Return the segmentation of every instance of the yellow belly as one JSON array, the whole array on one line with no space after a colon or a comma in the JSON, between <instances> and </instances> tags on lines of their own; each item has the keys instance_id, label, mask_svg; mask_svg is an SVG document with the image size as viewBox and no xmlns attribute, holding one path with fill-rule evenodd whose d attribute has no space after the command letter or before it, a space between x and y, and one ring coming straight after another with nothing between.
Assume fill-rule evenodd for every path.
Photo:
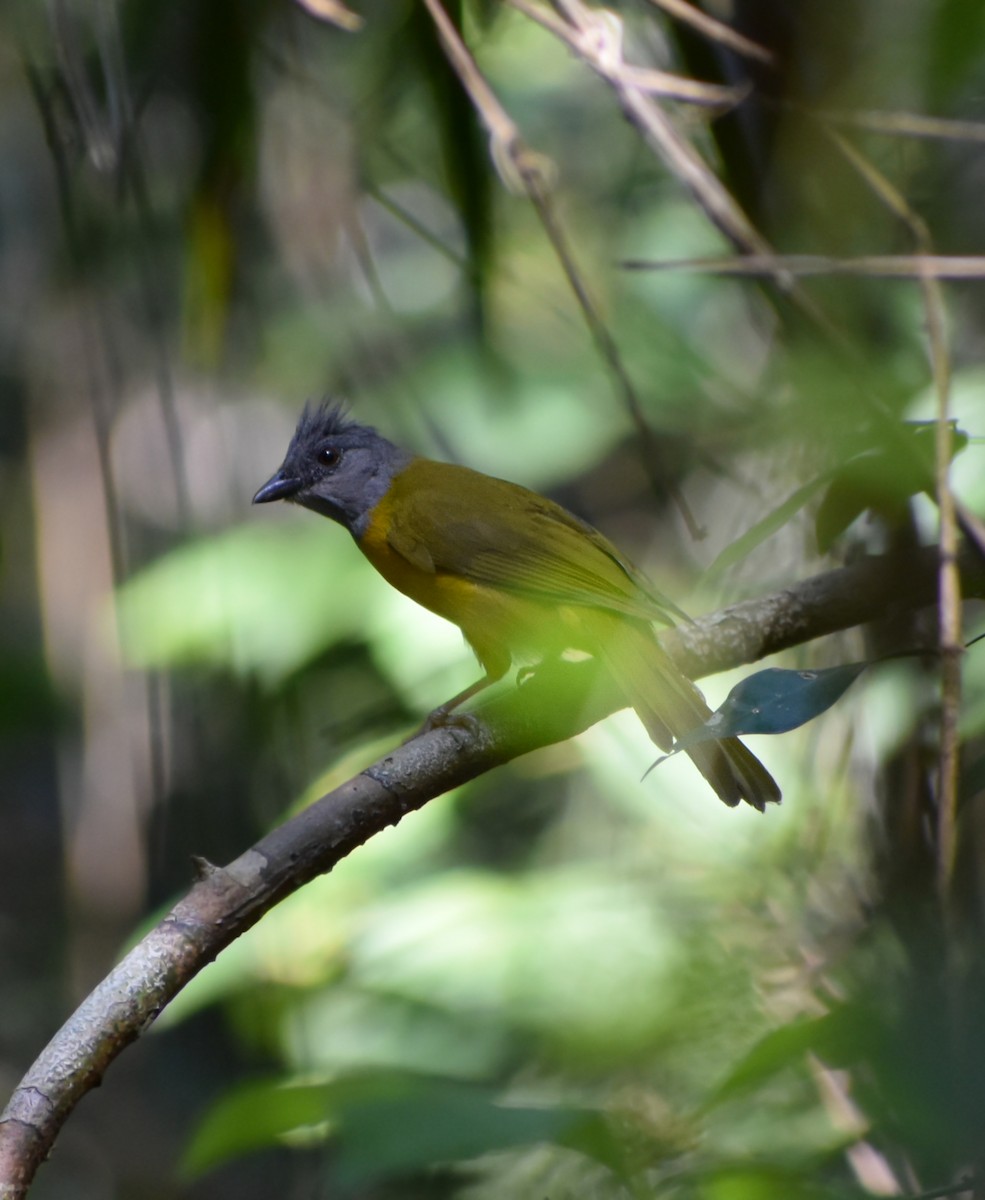
<instances>
[{"instance_id":1,"label":"yellow belly","mask_svg":"<svg viewBox=\"0 0 985 1200\"><path fill-rule=\"evenodd\" d=\"M591 652L590 610L579 606L555 606L442 571L423 570L390 547L385 535L385 499L374 513L370 526L359 542L360 549L376 570L395 588L429 610L459 626L485 668L492 674L503 673L512 662L534 662L573 647Z\"/></svg>"},{"instance_id":2,"label":"yellow belly","mask_svg":"<svg viewBox=\"0 0 985 1200\"><path fill-rule=\"evenodd\" d=\"M374 513L374 520L358 544L364 555L375 569L394 587L422 606L457 624L461 624L460 616L471 608L472 594L478 590L475 584L463 578L439 572L422 570L392 549L381 530L386 523Z\"/></svg>"}]
</instances>

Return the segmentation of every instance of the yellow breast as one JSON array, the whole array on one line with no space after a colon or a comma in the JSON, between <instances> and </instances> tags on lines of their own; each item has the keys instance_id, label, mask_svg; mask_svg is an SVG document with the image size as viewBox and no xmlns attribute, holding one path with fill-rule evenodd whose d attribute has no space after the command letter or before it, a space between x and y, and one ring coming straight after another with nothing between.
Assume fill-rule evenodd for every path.
<instances>
[{"instance_id":1,"label":"yellow breast","mask_svg":"<svg viewBox=\"0 0 985 1200\"><path fill-rule=\"evenodd\" d=\"M394 549L387 536L393 521L392 509L395 494L392 490L373 510L368 527L358 543L361 550L374 568L394 587L422 606L455 623L461 624L459 616L469 605L469 598L477 586L465 578L422 568Z\"/></svg>"},{"instance_id":2,"label":"yellow breast","mask_svg":"<svg viewBox=\"0 0 985 1200\"><path fill-rule=\"evenodd\" d=\"M459 626L486 669L505 669L510 661L532 662L572 647L591 651L596 638L591 623L592 610L583 606L546 603L512 589L468 577L467 555L461 556L465 566L460 571L443 568L444 560L454 558L447 543L447 527L439 538L432 524L441 508L433 488L444 481L458 486L448 518L451 523L476 497L469 497L466 490L473 474L418 459L395 478L388 493L375 507L358 545L371 564L394 587L424 607ZM440 492L440 500L448 505L447 489ZM479 510L477 522L488 516L487 510ZM438 555L437 546L442 546L443 557Z\"/></svg>"}]
</instances>

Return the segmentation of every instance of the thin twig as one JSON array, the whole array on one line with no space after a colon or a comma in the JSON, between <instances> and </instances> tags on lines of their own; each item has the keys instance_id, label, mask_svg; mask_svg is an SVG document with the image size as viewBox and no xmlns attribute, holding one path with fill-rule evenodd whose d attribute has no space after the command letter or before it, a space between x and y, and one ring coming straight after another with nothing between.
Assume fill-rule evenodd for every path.
<instances>
[{"instance_id":1,"label":"thin twig","mask_svg":"<svg viewBox=\"0 0 985 1200\"><path fill-rule=\"evenodd\" d=\"M941 736L938 797L938 886L945 905L950 894L956 855L956 832L960 755L959 721L962 684L962 639L961 586L957 565L958 531L954 498L950 485L950 468L953 455L953 432L949 415L950 365L944 326L944 307L938 281L928 277L924 282L928 327L928 337L937 405L935 448L936 495L940 521L939 632L941 656Z\"/></svg>"},{"instance_id":2,"label":"thin twig","mask_svg":"<svg viewBox=\"0 0 985 1200\"><path fill-rule=\"evenodd\" d=\"M845 1154L849 1165L861 1188L870 1195L898 1196L902 1190L889 1161L864 1135L869 1132L869 1123L851 1094L848 1073L842 1070L833 1069L814 1053L808 1053L807 1065L818 1091L821 1102L833 1126L846 1141Z\"/></svg>"},{"instance_id":3,"label":"thin twig","mask_svg":"<svg viewBox=\"0 0 985 1200\"><path fill-rule=\"evenodd\" d=\"M856 110L852 111L820 109L813 111L813 115L833 125L844 125L883 135L911 138L985 143L985 123L973 121L931 117L916 113L870 110ZM799 106L791 105L795 110L804 111Z\"/></svg>"},{"instance_id":4,"label":"thin twig","mask_svg":"<svg viewBox=\"0 0 985 1200\"><path fill-rule=\"evenodd\" d=\"M614 89L627 115L672 172L692 194L711 221L739 250L768 257L772 251L721 182L693 147L678 131L670 118L648 94L636 87L626 75L622 52L621 26L616 15L605 10L592 9L577 0L557 0L556 6L564 20L559 20L529 0L508 0L513 6L560 37L588 65ZM780 279L781 284L788 285L789 281Z\"/></svg>"},{"instance_id":5,"label":"thin twig","mask_svg":"<svg viewBox=\"0 0 985 1200\"><path fill-rule=\"evenodd\" d=\"M909 280L929 278L933 279L970 280L985 279L985 256L899 255L871 255L848 258L809 254L795 255L771 254L767 256L754 255L738 258L725 257L658 260L630 259L618 264L626 270L647 271L678 271L702 274L761 277L774 275L778 267L793 276L802 277L834 275Z\"/></svg>"},{"instance_id":6,"label":"thin twig","mask_svg":"<svg viewBox=\"0 0 985 1200\"><path fill-rule=\"evenodd\" d=\"M842 352L848 352L847 340L820 306L799 286L795 277L784 269L770 245L688 138L680 132L671 115L650 95L634 85L622 57L622 24L617 15L609 10L591 7L579 0L551 0L567 28L559 36L613 89L625 114L668 169L688 191L709 220L743 255L754 255L775 265L767 274L784 295ZM545 20L545 11L531 0L508 0L513 6L555 33L560 23L555 15Z\"/></svg>"},{"instance_id":7,"label":"thin twig","mask_svg":"<svg viewBox=\"0 0 985 1200\"><path fill-rule=\"evenodd\" d=\"M741 34L730 26L716 19L685 0L651 0L652 3L677 20L692 27L711 40L716 41L743 56L771 65L775 63L775 57L769 49Z\"/></svg>"},{"instance_id":8,"label":"thin twig","mask_svg":"<svg viewBox=\"0 0 985 1200\"><path fill-rule=\"evenodd\" d=\"M82 343L85 366L85 388L91 412L98 457L113 580L119 584L128 574L129 556L125 524L118 495L110 448L110 437L113 414L110 398L117 404L121 389L119 360L110 320L98 291L79 317L84 330ZM29 87L39 115L53 166L59 211L71 263L78 271L84 258L85 237L77 212L68 160L51 99L51 91L34 61L25 52L23 64ZM82 120L81 113L76 109L77 120Z\"/></svg>"},{"instance_id":9,"label":"thin twig","mask_svg":"<svg viewBox=\"0 0 985 1200\"><path fill-rule=\"evenodd\" d=\"M504 156L511 157L511 147L522 142L518 128L482 75L439 0L423 0L436 27L451 64L485 126L494 144L493 158L498 164Z\"/></svg>"},{"instance_id":10,"label":"thin twig","mask_svg":"<svg viewBox=\"0 0 985 1200\"><path fill-rule=\"evenodd\" d=\"M362 17L351 10L339 0L296 0L300 5L313 16L348 32L354 32L360 30L364 22Z\"/></svg>"},{"instance_id":11,"label":"thin twig","mask_svg":"<svg viewBox=\"0 0 985 1200\"><path fill-rule=\"evenodd\" d=\"M642 462L655 491L670 494L691 536L698 541L706 536L706 531L695 518L684 496L669 477L657 471L661 451L643 414L640 402L614 339L598 311L577 268L570 246L558 221L539 173L535 172L525 177L528 193L581 309L596 345L617 384L643 446Z\"/></svg>"},{"instance_id":12,"label":"thin twig","mask_svg":"<svg viewBox=\"0 0 985 1200\"><path fill-rule=\"evenodd\" d=\"M692 536L700 540L705 534L682 495L671 480L657 472L658 450L635 388L623 362L616 343L601 315L578 268L570 245L556 214L546 182L545 160L526 145L517 127L485 80L439 0L424 0L437 28L452 65L490 135L492 156L506 182L521 190L532 203L586 321L593 339L622 397L643 445L642 461L655 490L671 496Z\"/></svg>"},{"instance_id":13,"label":"thin twig","mask_svg":"<svg viewBox=\"0 0 985 1200\"><path fill-rule=\"evenodd\" d=\"M648 94L669 100L726 110L740 103L748 94L749 87L705 83L691 78L653 68L641 68L623 61L621 55L622 29L621 18L609 9L593 10L602 56L608 58L612 69L618 71L623 82ZM515 8L550 32L580 57L585 56L584 34L549 10L529 0L511 0ZM616 53L611 53L614 45L620 47Z\"/></svg>"},{"instance_id":14,"label":"thin twig","mask_svg":"<svg viewBox=\"0 0 985 1200\"><path fill-rule=\"evenodd\" d=\"M106 114L102 111L77 50L66 34L64 6L59 2L52 12L52 35L58 47L62 76L78 121L89 146L89 159L99 171L116 173L133 198L142 236L136 240L139 284L155 354L157 396L165 432L165 445L174 483L180 529L190 527L191 506L159 289L161 270L152 260L153 220L138 150L138 126L130 94L116 13L112 6L99 6L94 17L102 70L101 85L106 97ZM114 582L120 583L129 572L126 524L120 504L110 448L111 429L122 391L120 357L105 306L97 294L90 302L98 336L83 339L90 368L89 387L109 535ZM65 153L38 68L25 55L26 73L44 125L58 184L61 217L73 264L79 272L85 256ZM147 740L153 803L163 795L163 768L159 681L150 672L141 676L148 709ZM97 378L96 361L89 344L101 347L106 380Z\"/></svg>"},{"instance_id":15,"label":"thin twig","mask_svg":"<svg viewBox=\"0 0 985 1200\"><path fill-rule=\"evenodd\" d=\"M941 1200L946 1197L955 1197L966 1192L973 1192L975 1185L975 1177L971 1175L965 1175L954 1183L908 1195L901 1197L901 1200Z\"/></svg>"},{"instance_id":16,"label":"thin twig","mask_svg":"<svg viewBox=\"0 0 985 1200\"><path fill-rule=\"evenodd\" d=\"M955 502L950 486L950 466L953 455L953 430L948 416L951 368L945 326L945 306L939 278L922 268L918 275L924 300L929 354L936 404L934 488L940 520L939 555L939 637L941 681L940 745L938 778L937 877L942 903L947 910L956 852L956 821L959 775L960 738L958 726L961 696L962 623L960 582L957 566L958 530ZM885 175L841 134L828 130L828 136L885 207L904 224L916 244L918 265L927 259L933 248L929 228Z\"/></svg>"},{"instance_id":17,"label":"thin twig","mask_svg":"<svg viewBox=\"0 0 985 1200\"><path fill-rule=\"evenodd\" d=\"M373 303L380 313L384 314L395 330L399 327L377 267L363 221L356 210L346 214L344 226L353 254ZM457 462L458 457L452 444L442 427L442 423L434 419L410 376L402 380L402 387L410 398L418 417L422 421L435 444L445 456ZM377 346L374 353L367 353L366 360L378 363L382 353ZM397 335L398 354L402 353L403 348Z\"/></svg>"}]
</instances>

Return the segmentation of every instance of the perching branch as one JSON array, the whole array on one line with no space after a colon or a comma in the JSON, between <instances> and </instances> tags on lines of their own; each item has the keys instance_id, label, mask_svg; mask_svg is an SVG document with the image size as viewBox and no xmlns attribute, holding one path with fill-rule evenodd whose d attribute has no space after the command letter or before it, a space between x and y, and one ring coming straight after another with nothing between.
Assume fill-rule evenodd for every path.
<instances>
[{"instance_id":1,"label":"perching branch","mask_svg":"<svg viewBox=\"0 0 985 1200\"><path fill-rule=\"evenodd\" d=\"M198 972L284 898L333 866L372 836L443 793L522 754L575 735L624 704L615 686L601 678L593 662L555 664L482 706L475 727L438 729L411 739L277 829L224 868L201 862L198 882L86 998L27 1072L0 1118L0 1200L21 1200L77 1102L100 1081L110 1063L145 1031L164 1008ZM938 558L934 547L903 557L870 559L851 567L827 573L760 600L738 604L668 634L664 643L684 670L697 677L750 662L784 648L883 616L891 608L918 608L935 602ZM965 595L985 595L985 570L977 556L969 555L961 563Z\"/></svg>"}]
</instances>

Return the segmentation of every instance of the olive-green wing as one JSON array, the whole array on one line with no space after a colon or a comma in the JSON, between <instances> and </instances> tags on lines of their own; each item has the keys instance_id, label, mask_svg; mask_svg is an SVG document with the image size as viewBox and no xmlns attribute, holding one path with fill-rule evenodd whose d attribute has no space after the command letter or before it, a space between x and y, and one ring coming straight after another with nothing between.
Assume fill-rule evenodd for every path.
<instances>
[{"instance_id":1,"label":"olive-green wing","mask_svg":"<svg viewBox=\"0 0 985 1200\"><path fill-rule=\"evenodd\" d=\"M606 538L553 502L519 486L452 465L417 460L405 476L397 476L390 496L388 541L392 548L419 568L465 577L478 583L543 599L547 602L601 607L643 619L672 624L674 617L688 619L680 609L654 589Z\"/></svg>"}]
</instances>

